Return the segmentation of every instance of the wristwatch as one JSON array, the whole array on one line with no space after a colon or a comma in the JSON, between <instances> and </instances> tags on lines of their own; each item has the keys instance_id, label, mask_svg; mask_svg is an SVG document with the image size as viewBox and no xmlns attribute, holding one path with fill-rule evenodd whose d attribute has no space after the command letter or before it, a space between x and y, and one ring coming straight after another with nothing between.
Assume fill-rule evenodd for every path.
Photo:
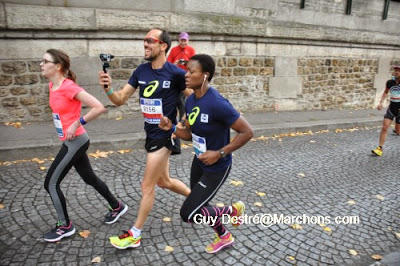
<instances>
[{"instance_id":1,"label":"wristwatch","mask_svg":"<svg viewBox=\"0 0 400 266\"><path fill-rule=\"evenodd\" d=\"M223 149L221 149L219 150L221 157L222 158L223 158L227 156L227 155Z\"/></svg>"}]
</instances>

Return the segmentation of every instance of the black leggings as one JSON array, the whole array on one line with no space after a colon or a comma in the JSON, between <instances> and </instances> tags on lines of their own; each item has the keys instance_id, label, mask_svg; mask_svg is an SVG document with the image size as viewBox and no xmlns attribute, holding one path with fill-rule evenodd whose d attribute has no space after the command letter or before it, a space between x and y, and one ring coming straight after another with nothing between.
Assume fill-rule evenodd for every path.
<instances>
[{"instance_id":1,"label":"black leggings","mask_svg":"<svg viewBox=\"0 0 400 266\"><path fill-rule=\"evenodd\" d=\"M218 217L217 222L211 226L219 236L223 235L226 231L219 218L224 214L232 214L232 209L228 207L222 207L210 206L208 203L215 195L228 177L231 167L229 165L224 171L214 172L205 172L198 164L195 158L192 163L190 182L191 192L186 199L183 204L180 211L181 218L186 222L193 222L195 215Z\"/></svg>"},{"instance_id":2,"label":"black leggings","mask_svg":"<svg viewBox=\"0 0 400 266\"><path fill-rule=\"evenodd\" d=\"M58 216L58 220L66 225L70 223L67 211L65 198L63 193L60 188L60 184L73 165L78 173L85 182L95 188L108 202L112 208L117 208L119 203L111 193L107 185L95 175L92 168L88 157L86 153L90 143L88 135L85 133L70 141L64 141L60 150L52 164L46 176L44 187L50 195Z\"/></svg>"}]
</instances>

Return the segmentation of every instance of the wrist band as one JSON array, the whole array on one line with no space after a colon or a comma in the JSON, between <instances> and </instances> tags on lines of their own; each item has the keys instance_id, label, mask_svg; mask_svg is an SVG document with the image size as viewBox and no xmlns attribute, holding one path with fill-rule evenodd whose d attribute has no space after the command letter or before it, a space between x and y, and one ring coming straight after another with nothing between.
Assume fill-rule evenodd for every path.
<instances>
[{"instance_id":1,"label":"wrist band","mask_svg":"<svg viewBox=\"0 0 400 266\"><path fill-rule=\"evenodd\" d=\"M111 95L114 91L113 92L113 88L112 88L107 92L107 96Z\"/></svg>"},{"instance_id":2,"label":"wrist band","mask_svg":"<svg viewBox=\"0 0 400 266\"><path fill-rule=\"evenodd\" d=\"M87 122L82 118L84 117L80 117L79 120L79 122L82 124L80 125L85 125Z\"/></svg>"},{"instance_id":3,"label":"wrist band","mask_svg":"<svg viewBox=\"0 0 400 266\"><path fill-rule=\"evenodd\" d=\"M173 124L172 127L173 133L175 133L177 129L176 125Z\"/></svg>"}]
</instances>

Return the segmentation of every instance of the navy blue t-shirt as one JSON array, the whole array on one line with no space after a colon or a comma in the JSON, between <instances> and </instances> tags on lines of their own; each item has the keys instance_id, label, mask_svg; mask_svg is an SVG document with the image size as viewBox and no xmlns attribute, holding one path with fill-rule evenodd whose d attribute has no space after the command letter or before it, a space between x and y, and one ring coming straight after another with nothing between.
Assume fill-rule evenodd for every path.
<instances>
[{"instance_id":1,"label":"navy blue t-shirt","mask_svg":"<svg viewBox=\"0 0 400 266\"><path fill-rule=\"evenodd\" d=\"M148 138L158 139L168 137L171 135L171 131L165 131L158 128L158 125L162 116L167 116L175 125L176 123L177 107L179 102L179 95L181 91L185 90L185 71L170 62L166 62L161 69L152 69L150 61L138 66L131 76L128 82L132 87L137 88L139 85L139 93L141 109L145 120L144 127Z\"/></svg>"},{"instance_id":2,"label":"navy blue t-shirt","mask_svg":"<svg viewBox=\"0 0 400 266\"><path fill-rule=\"evenodd\" d=\"M226 99L215 89L210 87L204 96L197 100L194 94L190 95L186 101L185 110L186 110L187 118L191 128L193 145L196 155L204 152L207 150L219 150L230 143L230 127L240 116L240 115L227 99ZM214 165L205 165L195 157L195 159L202 169L209 172L223 171L225 169L232 163L232 155L228 154L225 158L221 158Z\"/></svg>"}]
</instances>

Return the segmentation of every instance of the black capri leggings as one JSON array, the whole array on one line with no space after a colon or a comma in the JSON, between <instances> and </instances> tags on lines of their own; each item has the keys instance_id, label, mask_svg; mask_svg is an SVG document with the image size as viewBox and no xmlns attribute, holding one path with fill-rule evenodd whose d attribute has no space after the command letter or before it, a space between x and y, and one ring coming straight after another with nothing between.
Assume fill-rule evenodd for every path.
<instances>
[{"instance_id":1,"label":"black capri leggings","mask_svg":"<svg viewBox=\"0 0 400 266\"><path fill-rule=\"evenodd\" d=\"M195 214L201 214L200 208L204 206L208 206L208 203L215 195L228 177L231 167L232 166L228 166L224 171L214 172L205 172L198 164L195 158L192 163L191 169L191 173L190 182L191 192L184 202L181 208L180 213L182 220L186 222L193 222L193 218Z\"/></svg>"},{"instance_id":2,"label":"black capri leggings","mask_svg":"<svg viewBox=\"0 0 400 266\"><path fill-rule=\"evenodd\" d=\"M64 141L60 150L52 164L46 176L44 187L50 195L58 216L58 220L65 224L69 224L69 217L67 211L65 198L63 193L60 188L60 184L73 165L78 173L85 182L95 188L108 202L112 208L118 208L118 202L111 193L107 185L95 175L92 168L88 157L86 153L90 142L87 133L83 134L78 136L73 141Z\"/></svg>"}]
</instances>

